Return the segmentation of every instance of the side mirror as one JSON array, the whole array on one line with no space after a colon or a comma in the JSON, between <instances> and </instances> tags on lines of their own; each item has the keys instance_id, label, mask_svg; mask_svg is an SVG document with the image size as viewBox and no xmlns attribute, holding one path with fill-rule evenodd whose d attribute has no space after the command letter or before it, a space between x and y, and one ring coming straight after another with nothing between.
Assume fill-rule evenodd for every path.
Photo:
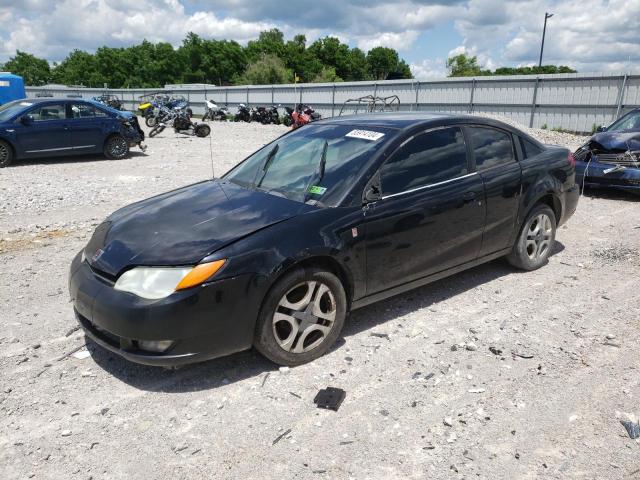
<instances>
[{"instance_id":1,"label":"side mirror","mask_svg":"<svg viewBox=\"0 0 640 480\"><path fill-rule=\"evenodd\" d=\"M25 115L21 117L20 118L20 123L25 126L30 126L34 121L34 119L32 115Z\"/></svg>"},{"instance_id":2,"label":"side mirror","mask_svg":"<svg viewBox=\"0 0 640 480\"><path fill-rule=\"evenodd\" d=\"M602 125L601 125L596 128L596 132L598 133L606 131L606 126Z\"/></svg>"}]
</instances>

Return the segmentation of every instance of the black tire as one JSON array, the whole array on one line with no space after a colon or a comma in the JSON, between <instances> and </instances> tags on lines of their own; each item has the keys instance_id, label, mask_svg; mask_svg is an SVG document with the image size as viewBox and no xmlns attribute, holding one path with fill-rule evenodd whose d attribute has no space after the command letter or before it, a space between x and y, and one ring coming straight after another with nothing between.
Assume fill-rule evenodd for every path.
<instances>
[{"instance_id":1,"label":"black tire","mask_svg":"<svg viewBox=\"0 0 640 480\"><path fill-rule=\"evenodd\" d=\"M152 128L156 126L157 124L157 117L153 116L149 116L145 118L145 123L147 127Z\"/></svg>"},{"instance_id":2,"label":"black tire","mask_svg":"<svg viewBox=\"0 0 640 480\"><path fill-rule=\"evenodd\" d=\"M149 132L149 137L154 137L163 131L166 127L165 125L161 124L157 125Z\"/></svg>"},{"instance_id":3,"label":"black tire","mask_svg":"<svg viewBox=\"0 0 640 480\"><path fill-rule=\"evenodd\" d=\"M210 134L211 130L209 126L205 124L198 124L195 128L195 135L198 137L202 138L206 137Z\"/></svg>"},{"instance_id":4,"label":"black tire","mask_svg":"<svg viewBox=\"0 0 640 480\"><path fill-rule=\"evenodd\" d=\"M548 206L544 204L537 204L529 213L524 221L517 238L512 251L507 257L508 262L517 268L529 271L535 270L543 266L548 263L548 259L554 246L556 231L556 217L554 211Z\"/></svg>"},{"instance_id":5,"label":"black tire","mask_svg":"<svg viewBox=\"0 0 640 480\"><path fill-rule=\"evenodd\" d=\"M0 140L0 169L8 166L12 163L14 156L13 150L12 146L8 143L4 141Z\"/></svg>"},{"instance_id":6,"label":"black tire","mask_svg":"<svg viewBox=\"0 0 640 480\"><path fill-rule=\"evenodd\" d=\"M325 354L331 347L339 336L344 324L347 312L347 299L343 285L334 274L319 268L312 267L295 269L286 274L274 285L266 296L258 317L253 345L262 355L279 365L294 366L307 363ZM301 304L304 311L286 307L283 302L293 305ZM315 316L313 312L314 307L318 308L323 316ZM282 318L287 318L297 324L295 333L292 323ZM303 303L309 295L307 303ZM298 329L304 325L303 331Z\"/></svg>"},{"instance_id":7,"label":"black tire","mask_svg":"<svg viewBox=\"0 0 640 480\"><path fill-rule=\"evenodd\" d=\"M112 159L120 159L124 158L128 155L129 151L129 143L123 136L119 134L115 134L110 136L106 141L104 147L104 154L107 158Z\"/></svg>"}]
</instances>

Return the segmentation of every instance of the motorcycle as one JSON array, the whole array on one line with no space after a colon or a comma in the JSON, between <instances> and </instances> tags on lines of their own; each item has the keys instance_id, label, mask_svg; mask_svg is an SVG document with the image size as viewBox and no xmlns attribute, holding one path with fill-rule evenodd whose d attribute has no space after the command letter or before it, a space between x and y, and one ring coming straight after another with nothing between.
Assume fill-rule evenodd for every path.
<instances>
[{"instance_id":1,"label":"motorcycle","mask_svg":"<svg viewBox=\"0 0 640 480\"><path fill-rule=\"evenodd\" d=\"M237 122L239 121L250 122L253 120L255 109L250 109L244 104L242 103L238 105L237 112L233 120Z\"/></svg>"},{"instance_id":2,"label":"motorcycle","mask_svg":"<svg viewBox=\"0 0 640 480\"><path fill-rule=\"evenodd\" d=\"M206 119L225 121L229 115L229 110L225 107L220 107L215 103L212 100L206 99L205 108L205 112L202 118L203 121L208 120Z\"/></svg>"},{"instance_id":3,"label":"motorcycle","mask_svg":"<svg viewBox=\"0 0 640 480\"><path fill-rule=\"evenodd\" d=\"M317 120L321 119L321 115L313 110L310 106L303 104L297 104L295 109L286 108L291 118L292 129L295 129Z\"/></svg>"},{"instance_id":4,"label":"motorcycle","mask_svg":"<svg viewBox=\"0 0 640 480\"><path fill-rule=\"evenodd\" d=\"M117 110L122 110L123 104L117 96L109 94L102 94L104 95L93 97L92 101L93 100L102 104Z\"/></svg>"},{"instance_id":5,"label":"motorcycle","mask_svg":"<svg viewBox=\"0 0 640 480\"><path fill-rule=\"evenodd\" d=\"M173 126L175 133L176 133L200 137L201 138L207 137L211 133L211 128L205 123L201 123L193 122L187 112L173 109L164 120L155 125L149 133L149 137L154 137L163 131L168 126Z\"/></svg>"},{"instance_id":6,"label":"motorcycle","mask_svg":"<svg viewBox=\"0 0 640 480\"><path fill-rule=\"evenodd\" d=\"M255 120L260 122L263 124L280 124L280 119L277 107L275 106L271 106L269 107L258 107L256 112L256 116Z\"/></svg>"}]
</instances>

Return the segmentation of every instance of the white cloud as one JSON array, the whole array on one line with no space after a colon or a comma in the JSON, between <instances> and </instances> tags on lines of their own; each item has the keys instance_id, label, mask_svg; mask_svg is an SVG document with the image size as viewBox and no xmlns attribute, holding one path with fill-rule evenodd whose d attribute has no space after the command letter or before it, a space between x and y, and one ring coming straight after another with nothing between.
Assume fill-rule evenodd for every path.
<instances>
[{"instance_id":1,"label":"white cloud","mask_svg":"<svg viewBox=\"0 0 640 480\"><path fill-rule=\"evenodd\" d=\"M445 59L438 58L434 59L426 59L420 62L410 64L410 68L415 78L419 80L428 80L441 79L447 77L446 61Z\"/></svg>"},{"instance_id":2,"label":"white cloud","mask_svg":"<svg viewBox=\"0 0 640 480\"><path fill-rule=\"evenodd\" d=\"M364 36L357 39L357 43L360 48L366 51L370 50L372 48L380 46L392 48L401 51L407 51L415 41L419 34L417 31L405 31L407 32L397 33L387 32L372 36Z\"/></svg>"}]
</instances>

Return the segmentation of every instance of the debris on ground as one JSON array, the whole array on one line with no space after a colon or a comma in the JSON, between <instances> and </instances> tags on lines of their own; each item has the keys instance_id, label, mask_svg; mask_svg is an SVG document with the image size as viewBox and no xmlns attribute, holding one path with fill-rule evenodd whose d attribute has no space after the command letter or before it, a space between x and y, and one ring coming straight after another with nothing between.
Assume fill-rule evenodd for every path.
<instances>
[{"instance_id":1,"label":"debris on ground","mask_svg":"<svg viewBox=\"0 0 640 480\"><path fill-rule=\"evenodd\" d=\"M346 392L341 389L333 387L328 387L317 392L314 402L318 408L329 409L337 412L339 408L346 396Z\"/></svg>"},{"instance_id":2,"label":"debris on ground","mask_svg":"<svg viewBox=\"0 0 640 480\"><path fill-rule=\"evenodd\" d=\"M287 430L273 440L272 445L273 445L277 444L280 440L293 431L291 430L293 429L289 429Z\"/></svg>"}]
</instances>

